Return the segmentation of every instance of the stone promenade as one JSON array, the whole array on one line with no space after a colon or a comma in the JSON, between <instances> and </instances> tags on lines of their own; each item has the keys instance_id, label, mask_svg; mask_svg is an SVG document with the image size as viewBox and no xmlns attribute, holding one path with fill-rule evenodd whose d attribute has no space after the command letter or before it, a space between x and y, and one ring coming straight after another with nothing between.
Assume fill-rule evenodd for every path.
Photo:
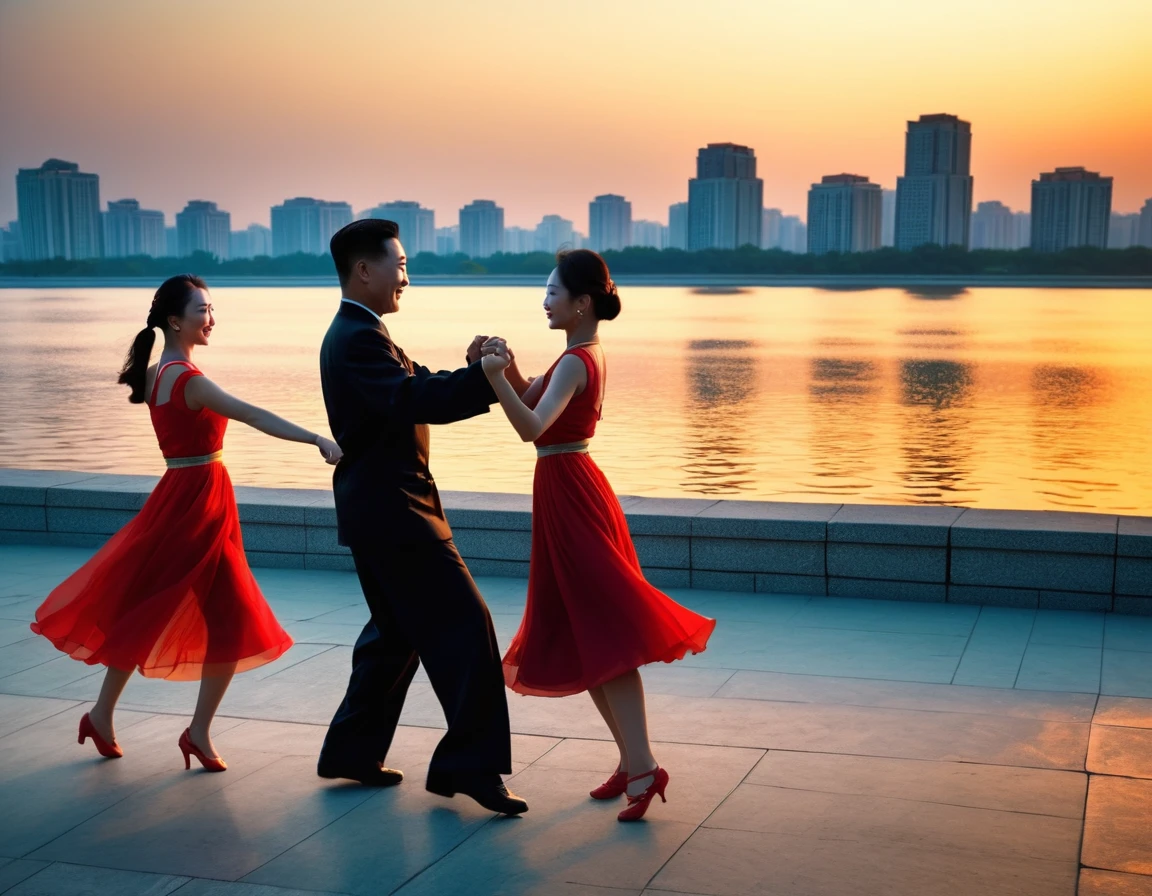
<instances>
[{"instance_id":1,"label":"stone promenade","mask_svg":"<svg viewBox=\"0 0 1152 896\"><path fill-rule=\"evenodd\" d=\"M720 621L707 653L645 672L656 755L671 773L667 804L656 803L640 825L617 824L618 803L595 803L586 794L614 768L614 750L589 700L510 697L515 768L510 784L532 807L521 819L494 817L466 799L444 800L422 790L427 761L444 721L424 676L414 682L390 762L408 775L400 787L377 791L317 779L314 761L326 724L345 687L352 642L367 617L354 575L343 571L255 569L274 608L299 643L279 662L238 677L223 706L214 741L231 766L223 775L184 770L176 742L194 703L196 684L132 680L116 725L126 757L108 762L75 742L78 719L97 694L102 671L63 657L27 629L34 610L51 587L91 555L89 548L0 546L0 891L25 896L176 894L187 896L297 896L301 894L556 894L560 896L761 896L937 896L1152 894L1152 618L1099 613L672 589L674 598ZM480 578L504 645L518 624L526 587L523 579Z\"/></svg>"}]
</instances>

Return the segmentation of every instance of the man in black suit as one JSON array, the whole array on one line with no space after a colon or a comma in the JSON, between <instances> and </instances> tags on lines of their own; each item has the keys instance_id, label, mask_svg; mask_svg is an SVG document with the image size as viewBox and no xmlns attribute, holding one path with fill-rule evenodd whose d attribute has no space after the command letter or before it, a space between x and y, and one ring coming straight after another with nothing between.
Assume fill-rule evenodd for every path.
<instances>
[{"instance_id":1,"label":"man in black suit","mask_svg":"<svg viewBox=\"0 0 1152 896\"><path fill-rule=\"evenodd\" d=\"M329 246L342 287L342 301L322 344L320 359L323 393L331 430L345 455L333 474L339 543L349 546L372 617L355 644L350 684L329 728L318 763L318 775L327 778L350 778L375 787L398 784L403 774L384 767L408 687L422 661L449 725L431 760L425 788L440 795L467 794L490 810L514 815L527 810L527 803L508 792L500 776L511 772L510 732L501 658L490 614L455 546L428 466L429 424L454 422L485 413L496 398L477 360L482 352L506 350L500 340L474 340L467 352L468 367L435 373L410 361L392 340L381 318L398 310L401 295L409 281L397 224L382 220L359 220L339 230Z\"/></svg>"}]
</instances>

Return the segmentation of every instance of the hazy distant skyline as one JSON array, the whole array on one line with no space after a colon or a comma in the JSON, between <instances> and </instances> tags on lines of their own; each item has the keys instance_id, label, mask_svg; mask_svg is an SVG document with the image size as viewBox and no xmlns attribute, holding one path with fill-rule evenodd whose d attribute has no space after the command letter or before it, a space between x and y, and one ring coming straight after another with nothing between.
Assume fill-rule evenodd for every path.
<instances>
[{"instance_id":1,"label":"hazy distant skyline","mask_svg":"<svg viewBox=\"0 0 1152 896\"><path fill-rule=\"evenodd\" d=\"M523 0L436 0L403 6L345 0L325 3L201 0L195 4L158 4L141 0L0 0L0 223L16 217L15 171L59 156L101 176L101 202L130 197L173 218L189 199L211 200L231 212L234 229L269 221L270 207L296 195L350 203L356 212L391 200L415 200L436 211L438 225L454 223L459 209L475 199L493 199L506 209L505 225L532 227L546 214L561 214L586 230L589 200L607 192L626 196L636 218L666 221L668 205L685 200L698 149L710 142L735 142L755 148L767 206L804 216L808 186L827 174L851 171L891 189L902 170L906 121L927 113L949 112L973 123L974 203L993 199L1027 211L1032 179L1059 166L1081 165L1114 178L1114 210L1135 212L1152 193L1152 83L1145 49L1152 38L1152 5L1144 0L1102 0L1088 9L1064 0L973 0L959 8L897 0L815 0L781 10L757 0L716 0L704 6L671 0L592 1L562 6Z\"/></svg>"}]
</instances>

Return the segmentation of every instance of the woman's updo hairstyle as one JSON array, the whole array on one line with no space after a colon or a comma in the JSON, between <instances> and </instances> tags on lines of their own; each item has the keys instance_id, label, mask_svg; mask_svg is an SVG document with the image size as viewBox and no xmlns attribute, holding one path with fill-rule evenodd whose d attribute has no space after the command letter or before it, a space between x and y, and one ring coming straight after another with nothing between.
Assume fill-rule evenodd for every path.
<instances>
[{"instance_id":1,"label":"woman's updo hairstyle","mask_svg":"<svg viewBox=\"0 0 1152 896\"><path fill-rule=\"evenodd\" d=\"M621 310L621 302L616 286L610 277L609 270L603 258L591 249L561 250L556 257L556 266L559 279L572 297L588 294L592 301L593 312L597 320L611 320L617 317Z\"/></svg>"},{"instance_id":2,"label":"woman's updo hairstyle","mask_svg":"<svg viewBox=\"0 0 1152 896\"><path fill-rule=\"evenodd\" d=\"M142 403L146 400L145 391L147 370L155 340L155 329L169 330L168 318L173 316L181 318L196 289L207 289L206 283L199 277L189 274L182 274L170 278L163 283L156 292L147 317L145 328L138 333L128 351L117 382L130 386L129 402Z\"/></svg>"}]
</instances>

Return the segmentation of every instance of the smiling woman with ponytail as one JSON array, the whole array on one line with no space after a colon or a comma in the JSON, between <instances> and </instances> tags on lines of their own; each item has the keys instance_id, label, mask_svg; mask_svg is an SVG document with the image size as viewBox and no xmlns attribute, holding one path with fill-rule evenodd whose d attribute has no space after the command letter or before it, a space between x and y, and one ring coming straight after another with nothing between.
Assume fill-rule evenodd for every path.
<instances>
[{"instance_id":1,"label":"smiling woman with ponytail","mask_svg":"<svg viewBox=\"0 0 1152 896\"><path fill-rule=\"evenodd\" d=\"M130 388L129 402L147 405L167 470L137 516L111 538L85 565L56 588L39 608L31 629L77 660L107 667L100 695L93 709L79 720L79 743L91 737L99 753L111 759L124 755L113 733L113 710L133 670L150 677L202 681L193 720L177 741L188 769L192 755L210 772L227 768L212 746L209 728L233 674L276 660L293 642L274 617L247 565L232 484L221 458L227 420L236 419L277 438L315 445L326 462L336 464L343 454L333 441L232 396L213 383L191 361L196 346L207 346L216 322L207 285L198 277L186 273L166 280L155 293L144 328L135 336L118 377ZM158 329L164 345L157 363L149 367Z\"/></svg>"}]
</instances>

